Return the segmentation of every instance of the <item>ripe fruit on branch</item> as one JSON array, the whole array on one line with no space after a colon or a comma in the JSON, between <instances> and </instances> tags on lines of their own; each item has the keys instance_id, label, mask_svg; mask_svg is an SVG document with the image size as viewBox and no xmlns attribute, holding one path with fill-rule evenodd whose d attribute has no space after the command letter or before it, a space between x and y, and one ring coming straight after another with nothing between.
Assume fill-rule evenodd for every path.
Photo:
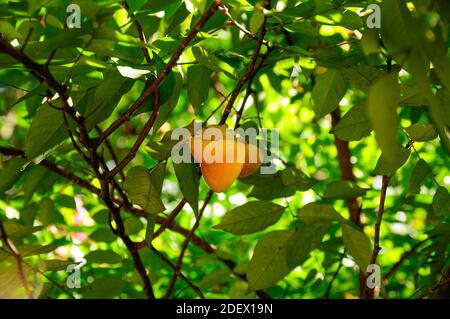
<instances>
[{"instance_id":1,"label":"ripe fruit on branch","mask_svg":"<svg viewBox=\"0 0 450 319\"><path fill-rule=\"evenodd\" d=\"M233 130L229 129L225 125L221 126L211 126L204 129L190 138L189 143L190 150L194 158L201 163L201 171L205 181L212 190L216 192L222 192L232 185L237 178L251 175L260 167L262 158L262 153L257 146L245 143L237 138Z\"/></svg>"},{"instance_id":2,"label":"ripe fruit on branch","mask_svg":"<svg viewBox=\"0 0 450 319\"><path fill-rule=\"evenodd\" d=\"M245 177L250 175L257 171L260 168L263 157L263 153L262 152L256 145L250 144L245 144L245 160L241 173L239 174L239 178Z\"/></svg>"}]
</instances>

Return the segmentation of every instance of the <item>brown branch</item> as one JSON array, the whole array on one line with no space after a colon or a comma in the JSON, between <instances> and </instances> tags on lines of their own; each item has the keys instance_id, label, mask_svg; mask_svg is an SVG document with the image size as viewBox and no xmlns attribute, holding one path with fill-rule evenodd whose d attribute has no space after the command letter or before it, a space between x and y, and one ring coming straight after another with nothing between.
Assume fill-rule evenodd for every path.
<instances>
[{"instance_id":1,"label":"brown branch","mask_svg":"<svg viewBox=\"0 0 450 319\"><path fill-rule=\"evenodd\" d=\"M339 165L341 174L343 180L354 181L356 180L353 171L353 165L351 162L351 153L348 142L335 137L335 145L337 150L338 156ZM361 207L358 198L355 198L346 200L346 204L349 210L350 220L358 227L362 229L361 220L360 221ZM337 125L341 118L339 106L331 113L332 126L333 128ZM359 282L359 287L361 296L365 288L365 270L360 269L358 276ZM338 272L340 269L338 267Z\"/></svg>"},{"instance_id":2,"label":"brown branch","mask_svg":"<svg viewBox=\"0 0 450 319\"><path fill-rule=\"evenodd\" d=\"M235 129L237 129L239 126L240 121L242 117L243 112L245 108L246 103L250 95L255 92L252 88L253 82L258 72L263 68L264 64L272 49L268 48L267 52L262 56L260 61L258 65L254 69L248 80L247 85L246 92L240 107L236 113ZM257 98L256 94L255 93L255 98ZM255 105L256 107L256 102Z\"/></svg>"},{"instance_id":3,"label":"brown branch","mask_svg":"<svg viewBox=\"0 0 450 319\"><path fill-rule=\"evenodd\" d=\"M228 18L230 21L231 25L235 26L237 28L245 34L250 37L256 41L260 41L259 40L258 36L257 36L245 28L246 27L242 25L235 20L230 13L228 9L225 5L221 5L223 6L220 6L220 11L224 13ZM268 46L268 42L265 40L263 40L263 44L267 46Z\"/></svg>"},{"instance_id":4,"label":"brown branch","mask_svg":"<svg viewBox=\"0 0 450 319\"><path fill-rule=\"evenodd\" d=\"M147 44L147 40L144 32L142 27L139 22L135 17L133 13L129 11L129 6L127 1L123 1L122 5L124 8L128 13L137 31L139 37L142 43L141 49L142 49L146 61L149 65L152 62L150 57L149 52L146 46Z\"/></svg>"},{"instance_id":5,"label":"brown branch","mask_svg":"<svg viewBox=\"0 0 450 319\"><path fill-rule=\"evenodd\" d=\"M440 289L441 287L450 283L450 277L443 277L441 281L437 284L435 286L431 287L424 292L419 295L416 299L422 299L432 294Z\"/></svg>"},{"instance_id":6,"label":"brown branch","mask_svg":"<svg viewBox=\"0 0 450 319\"><path fill-rule=\"evenodd\" d=\"M27 279L23 268L23 262L22 257L20 253L15 246L12 241L10 241L8 237L1 219L0 220L0 228L1 236L2 240L10 252L16 260L18 269L19 277L20 277L28 299L33 299L33 295L31 290Z\"/></svg>"},{"instance_id":7,"label":"brown branch","mask_svg":"<svg viewBox=\"0 0 450 319\"><path fill-rule=\"evenodd\" d=\"M375 264L380 250L381 250L379 242L380 240L380 232L381 224L383 216L387 189L390 178L390 177L386 175L382 177L382 186L381 191L380 200L375 227L374 240L374 248L370 263Z\"/></svg>"},{"instance_id":8,"label":"brown branch","mask_svg":"<svg viewBox=\"0 0 450 319\"><path fill-rule=\"evenodd\" d=\"M343 259L344 259L346 254L346 250L344 248L344 251L341 256L339 260L338 266L331 279L328 285L327 289L322 298L324 299L328 299L334 282L337 277L340 270L343 264Z\"/></svg>"},{"instance_id":9,"label":"brown branch","mask_svg":"<svg viewBox=\"0 0 450 319\"><path fill-rule=\"evenodd\" d=\"M200 223L201 218L208 203L212 197L213 191L210 190L207 194L205 199L203 205L200 210L196 220L191 230L186 237L176 264L175 267L174 273L172 277L167 290L163 297L165 299L169 298L175 286L176 281L181 271L182 266L182 262L190 241L192 240L194 234L198 227Z\"/></svg>"},{"instance_id":10,"label":"brown branch","mask_svg":"<svg viewBox=\"0 0 450 319\"><path fill-rule=\"evenodd\" d=\"M225 123L242 88L244 84L251 76L255 68L256 62L261 50L266 32L266 23L267 19L265 16L262 24L261 29L256 46L254 52L250 58L250 62L243 76L242 76L233 90L226 106L224 112L220 121L219 125L225 124ZM265 7L268 8L270 5L270 0L264 0L263 2Z\"/></svg>"},{"instance_id":11,"label":"brown branch","mask_svg":"<svg viewBox=\"0 0 450 319\"><path fill-rule=\"evenodd\" d=\"M202 28L209 19L221 4L221 0L214 0L213 4L210 7L201 17L187 36L183 40L173 54L163 70L160 74L158 74L155 80L130 107L130 108L108 127L101 136L98 137L95 143L95 147L99 145L123 123L129 119L133 114L156 90L171 71L171 70L176 64L183 51Z\"/></svg>"},{"instance_id":12,"label":"brown branch","mask_svg":"<svg viewBox=\"0 0 450 319\"><path fill-rule=\"evenodd\" d=\"M187 202L185 198L183 198L180 202L174 209L172 212L165 220L154 234L153 237L154 238L158 237L161 233L171 225L176 217L180 213Z\"/></svg>"},{"instance_id":13,"label":"brown branch","mask_svg":"<svg viewBox=\"0 0 450 319\"><path fill-rule=\"evenodd\" d=\"M413 256L417 251L426 241L430 239L431 238L427 238L427 239L420 241L414 245L411 249L403 253L399 260L396 262L386 274L383 279L386 282L393 276L396 271L400 268L404 261Z\"/></svg>"},{"instance_id":14,"label":"brown branch","mask_svg":"<svg viewBox=\"0 0 450 319\"><path fill-rule=\"evenodd\" d=\"M374 247L373 252L371 258L370 264L375 264L380 250L381 250L379 242L380 242L380 231L383 215L387 189L390 178L390 176L384 175L382 178L382 184L380 197L380 201L378 209L377 218L375 226L374 241ZM374 294L374 289L370 289L365 285L363 292L363 298L368 299L373 298Z\"/></svg>"},{"instance_id":15,"label":"brown branch","mask_svg":"<svg viewBox=\"0 0 450 319\"><path fill-rule=\"evenodd\" d=\"M201 299L205 298L203 294L199 288L195 285L180 271L179 270L179 275L181 279L182 279L187 283L189 287L194 290L194 291ZM176 272L177 270L176 265L175 265L163 254L159 251L153 246L151 246L151 250L162 260L168 265Z\"/></svg>"},{"instance_id":16,"label":"brown branch","mask_svg":"<svg viewBox=\"0 0 450 319\"><path fill-rule=\"evenodd\" d=\"M115 151L109 139L106 139L105 141L105 145L115 165L118 165L119 162ZM96 126L95 128L98 134L101 135L102 133L102 132L99 126ZM125 180L125 176L123 172L122 171L119 173L122 180L122 181Z\"/></svg>"},{"instance_id":17,"label":"brown branch","mask_svg":"<svg viewBox=\"0 0 450 319\"><path fill-rule=\"evenodd\" d=\"M66 178L75 184L90 191L90 192L94 193L98 195L100 194L101 190L97 188L84 179L80 178L74 174L60 166L46 159L45 159L38 164L61 176ZM0 153L8 156L12 156L17 157L26 158L25 152L21 150L13 148L7 147L0 147Z\"/></svg>"},{"instance_id":18,"label":"brown branch","mask_svg":"<svg viewBox=\"0 0 450 319\"><path fill-rule=\"evenodd\" d=\"M81 143L85 146L89 153L90 158L86 158L86 162L91 166L101 185L101 191L99 196L107 206L117 225L117 229L115 232L122 240L125 244L132 257L135 268L139 274L143 282L145 292L148 298L154 299L153 289L150 279L147 274L137 249L132 241L124 232L123 222L120 215L120 210L113 204L113 197L110 193L108 179L105 178L99 169L100 160L93 142L90 138L83 119L68 102L69 98L67 87L57 82L47 68L43 65L37 64L21 51L16 49L3 39L0 39L0 52L4 52L19 61L35 76L41 81L45 83L49 88L55 90L61 98L62 107L62 111L70 116L75 122L79 131L78 137Z\"/></svg>"},{"instance_id":19,"label":"brown branch","mask_svg":"<svg viewBox=\"0 0 450 319\"><path fill-rule=\"evenodd\" d=\"M95 194L100 195L102 191L88 182L78 177L70 172L48 160L43 160L38 164L45 167L59 175L71 181L75 184ZM185 200L182 200L167 218L164 218L160 216L157 217L156 223L161 225L153 237L158 236L165 230L168 229L181 235L186 237L190 231L174 222L174 219L182 209L185 204ZM230 270L234 271L236 264L235 262L217 255L216 250L208 242L194 234L192 237L191 242L198 247L208 253L213 255L227 266ZM145 211L130 204L126 204L121 200L113 197L113 202L122 207L122 206L130 212L138 216L143 217L147 216ZM0 153L8 156L25 157L25 153L22 151L14 148L2 147L0 145ZM263 299L270 299L269 295L260 289L259 291L255 291L259 297ZM133 243L137 250L146 246L145 241L140 243ZM243 275L235 274L245 282L247 278Z\"/></svg>"},{"instance_id":20,"label":"brown branch","mask_svg":"<svg viewBox=\"0 0 450 319\"><path fill-rule=\"evenodd\" d=\"M342 179L354 182L355 178L353 171L353 166L351 162L351 154L348 142L335 137L335 145L338 153L338 157L339 163ZM350 216L350 220L358 226L360 226L359 213L359 209L360 205L358 200L355 198L347 200L347 205L349 210ZM333 128L337 125L341 118L339 107L331 113L332 123Z\"/></svg>"},{"instance_id":21,"label":"brown branch","mask_svg":"<svg viewBox=\"0 0 450 319\"><path fill-rule=\"evenodd\" d=\"M147 136L154 124L156 120L158 114L159 106L159 94L157 89L154 93L154 107L151 115L141 132L137 138L134 144L125 158L106 175L107 179L114 177L118 172L122 171L129 162L135 157L138 150Z\"/></svg>"}]
</instances>

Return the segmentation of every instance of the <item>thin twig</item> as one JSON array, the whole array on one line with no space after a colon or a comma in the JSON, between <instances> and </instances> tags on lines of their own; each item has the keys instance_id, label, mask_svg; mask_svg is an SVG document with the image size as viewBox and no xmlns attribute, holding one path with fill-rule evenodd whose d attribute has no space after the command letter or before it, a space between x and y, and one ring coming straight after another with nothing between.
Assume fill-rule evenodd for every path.
<instances>
[{"instance_id":1,"label":"thin twig","mask_svg":"<svg viewBox=\"0 0 450 319\"><path fill-rule=\"evenodd\" d=\"M389 280L394 274L397 270L399 268L400 268L404 261L414 255L417 251L424 243L430 239L431 238L427 238L427 239L420 241L414 245L411 249L403 253L399 260L391 267L389 271L385 274L383 279L385 282Z\"/></svg>"},{"instance_id":2,"label":"thin twig","mask_svg":"<svg viewBox=\"0 0 450 319\"><path fill-rule=\"evenodd\" d=\"M135 17L133 13L129 11L129 6L127 2L128 1L123 1L123 3L122 4L124 8L128 13L137 31L139 37L142 43L141 49L143 52L146 61L149 65L152 62L146 44L147 46L147 40L142 27L139 22Z\"/></svg>"},{"instance_id":3,"label":"thin twig","mask_svg":"<svg viewBox=\"0 0 450 319\"><path fill-rule=\"evenodd\" d=\"M171 71L176 64L180 56L191 41L201 30L205 24L221 4L221 0L214 0L213 4L210 7L201 17L187 36L183 40L172 55L162 72L158 74L155 80L129 108L125 113L124 113L106 129L102 135L97 138L95 145L97 147L123 123L129 119L133 114L156 90Z\"/></svg>"},{"instance_id":4,"label":"thin twig","mask_svg":"<svg viewBox=\"0 0 450 319\"><path fill-rule=\"evenodd\" d=\"M179 270L179 275L181 279L185 281L200 298L203 299L205 298L203 294L199 288L195 285L180 271ZM151 250L162 260L168 265L175 271L177 271L176 265L173 264L164 254L159 251L153 246L151 246Z\"/></svg>"},{"instance_id":5,"label":"thin twig","mask_svg":"<svg viewBox=\"0 0 450 319\"><path fill-rule=\"evenodd\" d=\"M79 131L78 137L81 143L85 146L89 153L89 158L86 158L86 162L91 166L96 176L100 182L101 188L100 197L106 205L116 224L117 228L115 232L125 244L133 260L134 266L141 278L144 286L144 291L149 299L155 299L151 282L138 251L129 237L125 234L123 222L120 215L120 210L114 205L113 196L110 192L108 179L99 171L100 160L92 139L90 138L84 122L84 118L69 104L69 95L66 86L57 82L53 76L46 67L35 62L22 52L13 47L3 39L0 39L0 51L9 55L22 63L30 72L51 89L55 90L61 98L62 107L62 111L70 116L74 121Z\"/></svg>"},{"instance_id":6,"label":"thin twig","mask_svg":"<svg viewBox=\"0 0 450 319\"><path fill-rule=\"evenodd\" d=\"M154 104L152 113L149 119L146 123L140 134L138 136L134 144L124 159L115 166L113 170L112 170L107 174L107 178L113 178L117 173L122 171L125 167L136 155L138 150L144 141L154 124L156 120L158 114L159 106L159 94L157 89L154 93Z\"/></svg>"},{"instance_id":7,"label":"thin twig","mask_svg":"<svg viewBox=\"0 0 450 319\"><path fill-rule=\"evenodd\" d=\"M255 68L257 58L259 56L266 32L266 25L267 19L265 16L262 24L261 29L259 36L257 44L251 57L249 65L246 70L244 74L240 79L235 87L225 108L224 112L220 121L219 125L225 124L226 121L241 90L244 84L251 76ZM270 0L264 0L264 6L269 8L270 4Z\"/></svg>"},{"instance_id":8,"label":"thin twig","mask_svg":"<svg viewBox=\"0 0 450 319\"><path fill-rule=\"evenodd\" d=\"M24 288L28 299L33 299L33 295L31 290L23 268L23 263L22 256L13 243L8 237L6 231L2 222L0 218L0 228L1 236L2 240L14 258L16 259L19 276L22 282L22 284Z\"/></svg>"},{"instance_id":9,"label":"thin twig","mask_svg":"<svg viewBox=\"0 0 450 319\"><path fill-rule=\"evenodd\" d=\"M245 34L250 37L256 41L260 40L259 39L258 36L257 36L245 28L246 27L242 25L235 20L230 13L228 9L225 5L221 5L223 6L220 6L220 11L222 12L227 16L230 21L231 25L233 25L243 32ZM268 46L268 42L265 40L261 41L264 45Z\"/></svg>"},{"instance_id":10,"label":"thin twig","mask_svg":"<svg viewBox=\"0 0 450 319\"><path fill-rule=\"evenodd\" d=\"M39 165L43 166L57 174L69 180L80 187L100 196L102 190L97 188L88 182L82 179L60 166L46 159L40 162ZM233 272L236 265L234 261L222 257L217 254L215 248L205 240L199 237L194 234L191 241L195 245L207 253L213 255L222 262ZM185 237L189 234L189 230L180 226L172 220L168 220L169 216L167 219L159 216L157 218L156 223L162 226L161 232L166 229L168 229ZM146 212L141 209L134 206L125 204L122 200L113 197L113 202L139 217L147 217ZM8 156L25 157L25 153L23 151L14 148L0 147L0 153ZM270 299L270 296L265 292L261 290L255 291L259 297L263 299ZM145 246L145 242L142 243L134 243L135 248L137 249L144 248L140 246ZM176 211L181 210L181 201L177 206L177 207L173 216L177 214ZM247 280L245 275L235 274L241 279L245 281Z\"/></svg>"},{"instance_id":11,"label":"thin twig","mask_svg":"<svg viewBox=\"0 0 450 319\"><path fill-rule=\"evenodd\" d=\"M380 232L381 226L384 210L386 195L388 184L391 176L384 175L382 178L382 184L381 188L380 201L378 209L377 218L375 226L374 241L374 247L370 262L370 264L375 264L380 250L381 250L380 245ZM369 299L373 298L374 290L369 288L365 285L363 292L363 298Z\"/></svg>"},{"instance_id":12,"label":"thin twig","mask_svg":"<svg viewBox=\"0 0 450 319\"><path fill-rule=\"evenodd\" d=\"M191 241L194 234L200 223L201 218L208 203L212 197L213 193L212 191L209 191L206 196L204 203L200 210L196 220L190 232L186 237L176 264L175 267L174 273L172 277L167 290L163 297L165 299L169 298L175 286L176 281L181 271L182 263L185 253L188 247L190 241Z\"/></svg>"},{"instance_id":13,"label":"thin twig","mask_svg":"<svg viewBox=\"0 0 450 319\"><path fill-rule=\"evenodd\" d=\"M346 253L346 251L345 248L339 260L338 266L331 279L328 285L327 289L322 298L324 299L328 299L334 282L337 277L340 270L343 264L343 258L344 260Z\"/></svg>"}]
</instances>

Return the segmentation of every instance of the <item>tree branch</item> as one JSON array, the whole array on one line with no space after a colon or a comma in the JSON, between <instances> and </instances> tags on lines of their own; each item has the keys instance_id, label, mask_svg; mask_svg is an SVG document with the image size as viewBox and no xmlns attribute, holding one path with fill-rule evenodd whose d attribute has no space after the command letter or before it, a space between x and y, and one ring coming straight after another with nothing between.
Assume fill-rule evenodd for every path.
<instances>
[{"instance_id":1,"label":"tree branch","mask_svg":"<svg viewBox=\"0 0 450 319\"><path fill-rule=\"evenodd\" d=\"M123 114L106 129L103 134L96 139L95 146L99 145L123 123L128 120L137 109L152 95L171 71L171 70L176 64L183 51L197 34L221 4L221 0L214 0L213 4L210 7L202 16L187 36L183 40L173 54L163 70L160 74L158 74L155 80L130 107L127 111Z\"/></svg>"},{"instance_id":2,"label":"tree branch","mask_svg":"<svg viewBox=\"0 0 450 319\"><path fill-rule=\"evenodd\" d=\"M135 157L138 150L147 136L156 120L158 114L159 104L159 97L158 90L156 90L154 96L154 108L150 117L139 135L136 140L134 144L125 158L112 170L105 176L109 179L114 177L118 172L122 171L129 162Z\"/></svg>"},{"instance_id":3,"label":"tree branch","mask_svg":"<svg viewBox=\"0 0 450 319\"><path fill-rule=\"evenodd\" d=\"M182 262L190 241L192 240L194 234L200 223L201 218L208 203L212 197L213 191L210 190L207 194L205 199L203 205L200 210L196 220L191 230L186 237L176 264L175 267L174 273L172 277L167 290L163 297L165 299L169 298L175 286L176 281L181 271L182 266Z\"/></svg>"},{"instance_id":4,"label":"tree branch","mask_svg":"<svg viewBox=\"0 0 450 319\"><path fill-rule=\"evenodd\" d=\"M414 245L411 249L403 253L399 260L397 261L385 275L383 279L386 282L392 277L397 270L399 268L400 268L404 261L409 258L413 256L417 251L426 241L430 239L431 238L427 238L427 239L420 241Z\"/></svg>"},{"instance_id":5,"label":"tree branch","mask_svg":"<svg viewBox=\"0 0 450 319\"><path fill-rule=\"evenodd\" d=\"M351 162L351 153L348 142L335 137L335 145L337 150L338 156L339 165L341 173L342 179L354 182L356 180L353 171L353 165ZM360 217L361 212L362 208L358 199L358 198L347 199L346 204L349 210L350 219L357 227L362 228ZM337 125L341 118L339 106L331 113L331 120L333 129ZM365 270L360 269L358 276L359 284L359 288L360 294L361 296L365 288ZM330 282L330 290L332 283L334 282ZM340 268L339 266L337 273L339 272Z\"/></svg>"},{"instance_id":6,"label":"tree branch","mask_svg":"<svg viewBox=\"0 0 450 319\"><path fill-rule=\"evenodd\" d=\"M245 28L246 27L242 25L235 20L231 15L228 9L225 5L221 5L223 6L220 6L220 11L224 13L228 18L230 21L231 25L235 26L237 28L245 34L250 37L256 41L260 41L259 40L258 36L257 36ZM267 46L268 46L268 42L265 40L263 40L263 44Z\"/></svg>"},{"instance_id":7,"label":"tree branch","mask_svg":"<svg viewBox=\"0 0 450 319\"><path fill-rule=\"evenodd\" d=\"M242 76L233 90L226 106L224 112L220 121L219 125L225 124L225 123L242 88L244 84L251 76L255 68L256 62L261 50L266 32L266 24L268 18L264 17L257 43L254 52L250 58L250 62L243 76ZM268 8L270 7L270 0L264 0L263 2L265 7Z\"/></svg>"},{"instance_id":8,"label":"tree branch","mask_svg":"<svg viewBox=\"0 0 450 319\"><path fill-rule=\"evenodd\" d=\"M47 68L43 65L37 64L21 51L14 48L4 39L0 37L0 51L9 55L19 61L35 76L41 81L45 83L49 88L55 90L61 98L62 107L62 111L70 116L75 122L80 132L78 136L81 143L85 146L89 153L90 158L85 158L86 162L91 166L101 185L101 190L99 197L103 200L114 219L117 226L116 234L120 237L125 244L132 257L135 268L139 274L143 282L145 292L148 298L154 299L153 288L149 277L148 277L137 249L134 244L125 233L122 218L121 220L120 211L114 204L112 195L109 190L109 182L99 170L99 164L101 160L96 152L96 148L93 142L90 138L83 119L69 103L69 96L67 91L67 87L57 82Z\"/></svg>"},{"instance_id":9,"label":"tree branch","mask_svg":"<svg viewBox=\"0 0 450 319\"><path fill-rule=\"evenodd\" d=\"M373 252L371 258L370 264L375 264L380 250L380 231L383 215L387 189L390 178L390 176L384 175L382 178L382 185L381 190L379 208L378 206L377 220L375 225L374 242L374 247ZM369 299L373 298L374 294L374 289L369 289L366 285L363 292L363 298Z\"/></svg>"},{"instance_id":10,"label":"tree branch","mask_svg":"<svg viewBox=\"0 0 450 319\"><path fill-rule=\"evenodd\" d=\"M152 62L150 57L149 52L146 46L147 44L147 40L144 32L142 27L139 22L135 17L133 13L129 11L129 6L127 1L123 1L122 5L124 8L128 13L137 31L139 37L142 43L141 49L142 49L146 61L149 65Z\"/></svg>"},{"instance_id":11,"label":"tree branch","mask_svg":"<svg viewBox=\"0 0 450 319\"><path fill-rule=\"evenodd\" d=\"M8 237L1 219L0 220L0 235L2 239L2 240L8 249L10 254L16 259L16 261L18 269L19 276L22 282L22 284L24 288L28 299L33 299L33 295L31 290L23 268L23 262L22 257L20 253L15 246L12 241L10 241Z\"/></svg>"}]
</instances>

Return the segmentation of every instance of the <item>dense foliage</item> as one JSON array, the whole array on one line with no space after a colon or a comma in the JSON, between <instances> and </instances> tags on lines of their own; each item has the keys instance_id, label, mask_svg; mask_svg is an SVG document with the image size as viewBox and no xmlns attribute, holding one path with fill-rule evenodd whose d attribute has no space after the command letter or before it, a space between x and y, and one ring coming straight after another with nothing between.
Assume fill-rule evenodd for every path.
<instances>
[{"instance_id":1,"label":"dense foliage","mask_svg":"<svg viewBox=\"0 0 450 319\"><path fill-rule=\"evenodd\" d=\"M450 58L450 2L446 0L307 0L101 0L0 0L0 298L409 298L448 297L449 273L449 192ZM279 149L272 149L276 174L254 174L239 180L223 193L213 193L201 177L198 163L173 164L171 130L191 126L194 120L208 125L225 123L232 128L276 129L279 134ZM366 286L379 279L381 287Z\"/></svg>"}]
</instances>

